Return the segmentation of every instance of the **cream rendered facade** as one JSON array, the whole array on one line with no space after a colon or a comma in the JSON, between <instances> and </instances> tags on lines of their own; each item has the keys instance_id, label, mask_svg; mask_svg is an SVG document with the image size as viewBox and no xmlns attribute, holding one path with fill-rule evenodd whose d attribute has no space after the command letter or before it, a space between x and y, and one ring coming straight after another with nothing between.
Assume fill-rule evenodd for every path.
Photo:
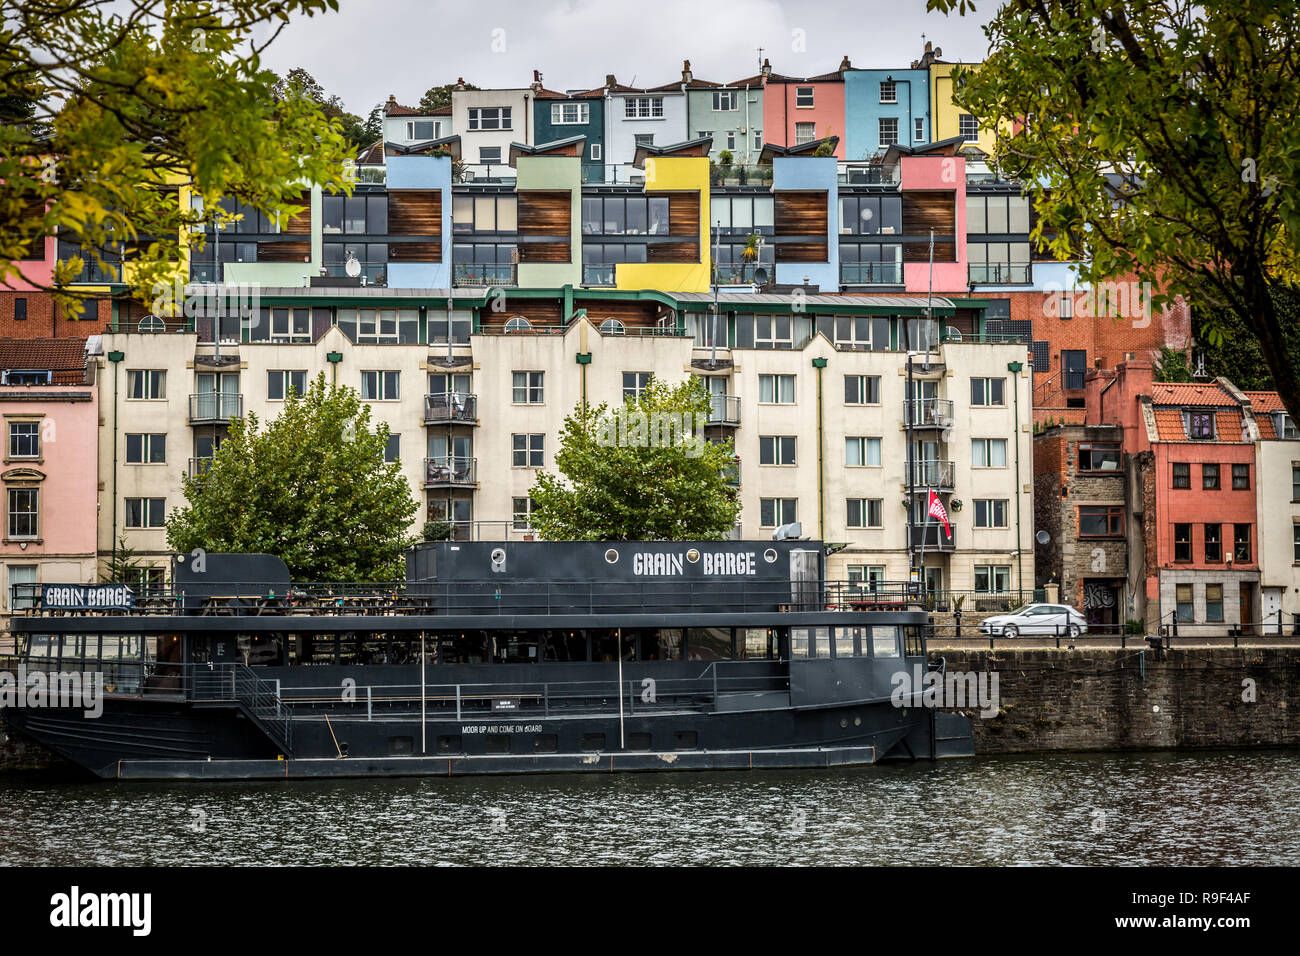
<instances>
[{"instance_id":1,"label":"cream rendered facade","mask_svg":"<svg viewBox=\"0 0 1300 956\"><path fill-rule=\"evenodd\" d=\"M335 325L314 344L246 343L222 346L223 373L238 372L243 411L274 419L281 403L268 399L268 371L303 371L360 389L363 370L400 372L400 397L370 402L373 420L387 422L400 440L400 458L421 508L412 529L443 513L441 502L463 502L453 518L470 522L459 530L474 538L522 540L529 533L525 523L515 528L515 499L526 499L539 468L515 461L513 435L542 435L542 468L553 469L563 420L580 402L621 404L625 373L641 372L679 381L690 375L725 378L725 392L739 398L739 426L710 426L709 436L734 437L741 466L739 537L767 539L774 529L760 519L762 498L795 499L805 536L847 545L827 560L830 577L845 580L853 567L884 567L884 580L905 581L909 570L906 467L907 435L902 425L906 383L904 352L839 350L820 334L800 350L720 349L716 372L703 367L709 356L684 335L603 335L594 323L578 320L561 335L473 334L469 346L405 345L353 344ZM953 547L926 553L925 563L943 589L973 590L977 565L1006 568L1008 590L1032 590L1034 580L1028 371L1008 372L1008 362L1024 361L1023 344L947 343L939 346L927 377L916 363L916 378L934 382L935 397L953 401L952 427L935 436L939 458L953 462L953 488L942 495L953 526ZM165 498L167 513L183 503L181 478L196 450L195 439L213 426L189 424L189 395L198 391L197 375L213 372L211 345L199 346L195 333L105 335L105 351L124 353L115 375L112 363L103 371L100 446L101 497L99 538L101 554L111 549L115 529L140 556L162 567L169 551L162 528L124 529L126 498ZM426 425L424 402L431 374L469 374L469 390L477 400L477 421ZM425 460L436 443L455 437L475 460L474 480L426 490ZM137 400L124 397L128 369L165 369L168 377L166 399ZM165 464L126 464L125 435L166 433ZM793 465L760 465L760 439L765 436L794 436L797 456ZM847 498L881 499L881 528L849 528L846 504ZM972 438L1005 439L1006 466L976 469L972 462ZM1004 378L1003 405L971 408L971 377ZM974 530L974 499L1006 500L1006 527ZM879 378L878 403L846 405L844 377L849 375ZM793 404L760 403L760 376L794 376ZM880 438L879 465L848 466L846 438ZM516 372L542 373L540 402L514 402Z\"/></svg>"},{"instance_id":2,"label":"cream rendered facade","mask_svg":"<svg viewBox=\"0 0 1300 956\"><path fill-rule=\"evenodd\" d=\"M1300 440L1264 440L1256 443L1258 537L1258 561L1261 572L1261 620L1267 630L1275 626L1279 606L1284 614L1284 622L1291 623L1293 615L1300 615Z\"/></svg>"}]
</instances>

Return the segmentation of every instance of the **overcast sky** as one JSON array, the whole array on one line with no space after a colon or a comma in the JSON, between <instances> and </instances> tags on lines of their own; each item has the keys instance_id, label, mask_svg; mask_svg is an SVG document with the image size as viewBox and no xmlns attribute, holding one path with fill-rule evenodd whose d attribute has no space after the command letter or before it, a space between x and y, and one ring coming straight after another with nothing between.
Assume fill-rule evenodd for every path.
<instances>
[{"instance_id":1,"label":"overcast sky","mask_svg":"<svg viewBox=\"0 0 1300 956\"><path fill-rule=\"evenodd\" d=\"M427 88L463 79L484 88L527 87L536 68L550 90L589 89L601 85L609 72L628 85L653 86L679 80L682 59L690 59L695 77L723 83L758 73L760 46L776 72L803 77L833 71L847 54L855 67L905 67L922 54L923 34L951 60L981 60L988 46L981 28L993 16L999 0L978 0L978 13L964 17L925 13L925 0L720 0L454 0L340 0L340 12L293 21L270 48L264 63L281 74L301 65L330 93L340 95L349 110L362 116L391 93L401 102L413 106Z\"/></svg>"}]
</instances>

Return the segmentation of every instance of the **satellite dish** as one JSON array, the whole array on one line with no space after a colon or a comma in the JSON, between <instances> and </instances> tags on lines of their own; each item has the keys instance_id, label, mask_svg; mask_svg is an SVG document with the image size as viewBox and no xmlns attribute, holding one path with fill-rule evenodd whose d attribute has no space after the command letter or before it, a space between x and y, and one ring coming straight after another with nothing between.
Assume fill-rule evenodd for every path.
<instances>
[{"instance_id":1,"label":"satellite dish","mask_svg":"<svg viewBox=\"0 0 1300 956\"><path fill-rule=\"evenodd\" d=\"M1035 539L1039 545L1045 545L1049 543L1051 539L1051 535L1045 530L1041 530L1036 533Z\"/></svg>"},{"instance_id":2,"label":"satellite dish","mask_svg":"<svg viewBox=\"0 0 1300 956\"><path fill-rule=\"evenodd\" d=\"M768 271L764 268L760 267L754 271L754 282L759 285L766 285L769 279Z\"/></svg>"},{"instance_id":3,"label":"satellite dish","mask_svg":"<svg viewBox=\"0 0 1300 956\"><path fill-rule=\"evenodd\" d=\"M352 278L358 277L361 273L361 265L353 253L349 252L348 258L345 264L345 271L347 275Z\"/></svg>"}]
</instances>

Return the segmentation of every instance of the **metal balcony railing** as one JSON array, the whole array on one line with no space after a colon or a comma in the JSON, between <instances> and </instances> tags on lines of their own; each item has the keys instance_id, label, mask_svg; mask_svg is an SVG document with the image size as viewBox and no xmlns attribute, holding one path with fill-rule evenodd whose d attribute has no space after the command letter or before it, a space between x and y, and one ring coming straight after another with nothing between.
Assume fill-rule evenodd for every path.
<instances>
[{"instance_id":1,"label":"metal balcony railing","mask_svg":"<svg viewBox=\"0 0 1300 956\"><path fill-rule=\"evenodd\" d=\"M360 268L359 275L367 286L387 287L388 262L359 262ZM325 267L327 275L333 277L347 277L346 263L326 263Z\"/></svg>"},{"instance_id":2,"label":"metal balcony railing","mask_svg":"<svg viewBox=\"0 0 1300 956\"><path fill-rule=\"evenodd\" d=\"M463 287L516 286L516 267L512 264L477 264L459 263L453 265L453 282L455 286Z\"/></svg>"},{"instance_id":3,"label":"metal balcony railing","mask_svg":"<svg viewBox=\"0 0 1300 956\"><path fill-rule=\"evenodd\" d=\"M838 174L837 179L839 185L894 185L900 182L900 166L896 165L888 166L873 164L869 165L845 165Z\"/></svg>"},{"instance_id":4,"label":"metal balcony railing","mask_svg":"<svg viewBox=\"0 0 1300 956\"><path fill-rule=\"evenodd\" d=\"M425 488L468 486L476 485L476 458L448 456L439 458L425 458Z\"/></svg>"},{"instance_id":5,"label":"metal balcony railing","mask_svg":"<svg viewBox=\"0 0 1300 956\"><path fill-rule=\"evenodd\" d=\"M242 403L244 398L241 393L207 392L189 395L189 420L190 424L209 423L226 423L233 419L243 417Z\"/></svg>"},{"instance_id":6,"label":"metal balcony railing","mask_svg":"<svg viewBox=\"0 0 1300 956\"><path fill-rule=\"evenodd\" d=\"M738 456L734 461L723 469L723 475L726 482L731 488L739 488L741 485L741 460Z\"/></svg>"},{"instance_id":7,"label":"metal balcony railing","mask_svg":"<svg viewBox=\"0 0 1300 956\"><path fill-rule=\"evenodd\" d=\"M773 166L769 164L765 165L747 165L733 164L725 165L714 163L710 167L710 183L715 186L771 186L773 182Z\"/></svg>"},{"instance_id":8,"label":"metal balcony railing","mask_svg":"<svg viewBox=\"0 0 1300 956\"><path fill-rule=\"evenodd\" d=\"M709 416L707 424L714 425L739 426L740 422L740 397L736 395L711 395Z\"/></svg>"},{"instance_id":9,"label":"metal balcony railing","mask_svg":"<svg viewBox=\"0 0 1300 956\"><path fill-rule=\"evenodd\" d=\"M921 488L950 489L954 487L955 468L953 460L919 460L913 462L913 479L912 484Z\"/></svg>"},{"instance_id":10,"label":"metal balcony railing","mask_svg":"<svg viewBox=\"0 0 1300 956\"><path fill-rule=\"evenodd\" d=\"M924 543L925 549L940 552L948 552L956 550L957 529L953 524L950 516L950 524L951 536L946 534L942 523L932 519L928 525L920 524L909 525L909 543L912 548L920 547Z\"/></svg>"},{"instance_id":11,"label":"metal balcony railing","mask_svg":"<svg viewBox=\"0 0 1300 956\"><path fill-rule=\"evenodd\" d=\"M953 401L934 398L921 398L903 401L904 424L918 427L947 428L954 420Z\"/></svg>"},{"instance_id":12,"label":"metal balcony railing","mask_svg":"<svg viewBox=\"0 0 1300 956\"><path fill-rule=\"evenodd\" d=\"M188 468L188 476L195 477L204 474L211 468L213 457L193 457L189 459Z\"/></svg>"},{"instance_id":13,"label":"metal balcony railing","mask_svg":"<svg viewBox=\"0 0 1300 956\"><path fill-rule=\"evenodd\" d=\"M970 263L968 267L969 283L974 284L1028 284L1032 282L1032 263L1018 263L980 264Z\"/></svg>"},{"instance_id":14,"label":"metal balcony railing","mask_svg":"<svg viewBox=\"0 0 1300 956\"><path fill-rule=\"evenodd\" d=\"M903 285L903 264L899 262L874 262L840 263L840 284L851 285Z\"/></svg>"},{"instance_id":15,"label":"metal balcony railing","mask_svg":"<svg viewBox=\"0 0 1300 956\"><path fill-rule=\"evenodd\" d=\"M425 424L433 424L457 422L477 423L477 399L475 394L463 392L448 392L446 393L427 394L425 398Z\"/></svg>"},{"instance_id":16,"label":"metal balcony railing","mask_svg":"<svg viewBox=\"0 0 1300 956\"><path fill-rule=\"evenodd\" d=\"M645 181L645 171L626 164L599 165L593 164L581 166L581 183L586 184L627 185L643 185Z\"/></svg>"}]
</instances>

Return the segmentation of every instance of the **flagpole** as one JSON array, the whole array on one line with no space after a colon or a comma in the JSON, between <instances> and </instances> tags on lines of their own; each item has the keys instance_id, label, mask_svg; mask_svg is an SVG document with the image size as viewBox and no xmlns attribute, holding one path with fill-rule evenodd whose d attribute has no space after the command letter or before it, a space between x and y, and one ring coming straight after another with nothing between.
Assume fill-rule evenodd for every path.
<instances>
[{"instance_id":1,"label":"flagpole","mask_svg":"<svg viewBox=\"0 0 1300 956\"><path fill-rule=\"evenodd\" d=\"M919 580L922 587L922 593L925 594L928 590L925 586L925 569L924 564L925 546L930 516L930 507L932 490L927 481L926 488L925 511L921 540L919 566Z\"/></svg>"}]
</instances>

